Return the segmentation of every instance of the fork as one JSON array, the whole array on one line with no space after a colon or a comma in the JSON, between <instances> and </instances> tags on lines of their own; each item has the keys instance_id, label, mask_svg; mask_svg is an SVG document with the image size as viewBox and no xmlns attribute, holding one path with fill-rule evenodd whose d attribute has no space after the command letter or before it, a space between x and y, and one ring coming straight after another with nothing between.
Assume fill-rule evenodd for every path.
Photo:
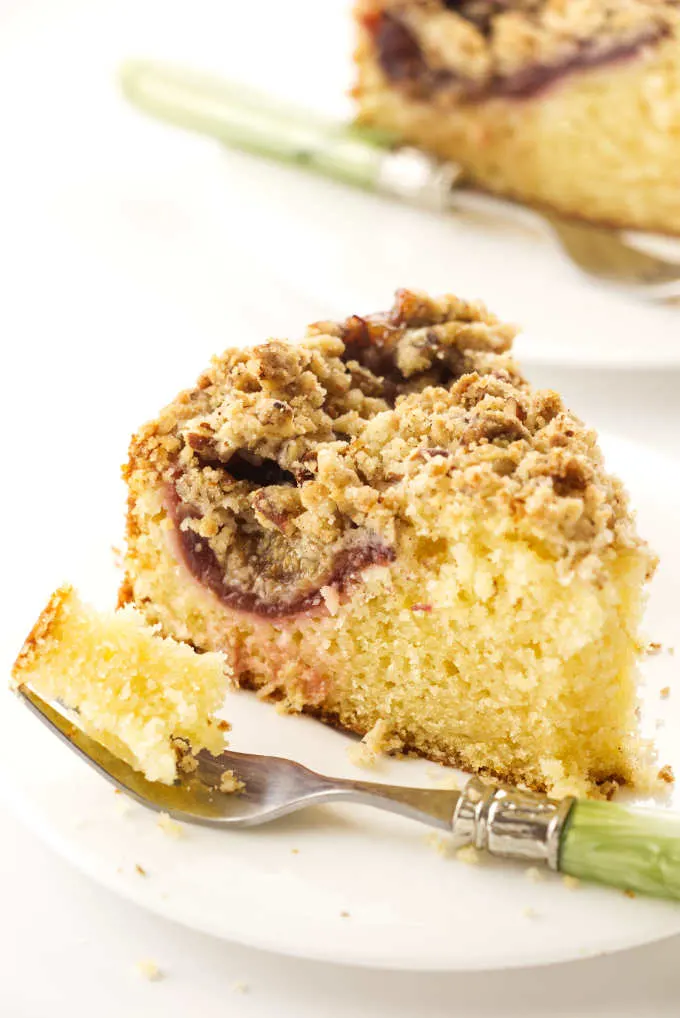
<instances>
[{"instance_id":1,"label":"fork","mask_svg":"<svg viewBox=\"0 0 680 1018\"><path fill-rule=\"evenodd\" d=\"M225 750L218 758L202 750L196 757L198 768L172 785L151 782L85 733L71 720L25 685L14 690L34 715L104 778L148 809L165 813L179 821L227 830L264 824L298 810L326 803L351 802L392 812L453 835L453 844L459 848L470 845L496 856L546 865L552 870L641 893L680 899L680 816L661 811L629 809L606 802L581 801L569 796L560 800L471 777L460 790L411 787L328 777L287 759ZM239 793L220 792L221 778L231 770L245 785Z\"/></svg>"},{"instance_id":2,"label":"fork","mask_svg":"<svg viewBox=\"0 0 680 1018\"><path fill-rule=\"evenodd\" d=\"M420 150L398 146L398 138L383 131L331 121L308 111L298 109L240 85L178 67L138 59L124 64L120 75L123 92L134 105L157 118L215 138L228 146L311 169L344 182L437 211L474 212L547 234L580 272L613 288L648 299L668 300L680 296L680 250L676 262L636 248L621 231L563 218L549 210L533 208L464 186L462 169L455 164L438 162Z\"/></svg>"}]
</instances>

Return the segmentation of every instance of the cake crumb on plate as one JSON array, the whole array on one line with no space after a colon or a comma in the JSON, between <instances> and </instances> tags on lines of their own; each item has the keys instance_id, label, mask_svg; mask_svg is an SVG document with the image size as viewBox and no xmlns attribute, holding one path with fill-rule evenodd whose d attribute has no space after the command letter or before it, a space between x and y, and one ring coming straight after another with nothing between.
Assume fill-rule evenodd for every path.
<instances>
[{"instance_id":1,"label":"cake crumb on plate","mask_svg":"<svg viewBox=\"0 0 680 1018\"><path fill-rule=\"evenodd\" d=\"M149 981L160 981L165 975L156 962L151 959L143 959L136 963L135 968L138 974Z\"/></svg>"},{"instance_id":2,"label":"cake crumb on plate","mask_svg":"<svg viewBox=\"0 0 680 1018\"><path fill-rule=\"evenodd\" d=\"M374 765L379 755L387 754L401 747L401 741L390 733L389 722L385 719L379 719L363 737L359 743L354 743L348 747L347 754L351 762L357 766L364 767L370 767Z\"/></svg>"},{"instance_id":3,"label":"cake crumb on plate","mask_svg":"<svg viewBox=\"0 0 680 1018\"><path fill-rule=\"evenodd\" d=\"M438 788L444 790L460 790L461 786L461 780L456 773L451 771L449 767L440 766L436 768L428 768L427 775Z\"/></svg>"},{"instance_id":4,"label":"cake crumb on plate","mask_svg":"<svg viewBox=\"0 0 680 1018\"><path fill-rule=\"evenodd\" d=\"M562 881L565 887L570 890L573 891L579 888L581 884L581 882L578 878L568 874L564 874L562 877Z\"/></svg>"},{"instance_id":5,"label":"cake crumb on plate","mask_svg":"<svg viewBox=\"0 0 680 1018\"><path fill-rule=\"evenodd\" d=\"M132 808L132 804L129 798L121 794L117 788L116 791L117 794L114 800L114 810L117 816L122 818L129 814Z\"/></svg>"},{"instance_id":6,"label":"cake crumb on plate","mask_svg":"<svg viewBox=\"0 0 680 1018\"><path fill-rule=\"evenodd\" d=\"M249 992L250 988L248 984L242 981L235 981L231 986L232 992L244 994Z\"/></svg>"},{"instance_id":7,"label":"cake crumb on plate","mask_svg":"<svg viewBox=\"0 0 680 1018\"><path fill-rule=\"evenodd\" d=\"M539 882L545 880L545 872L537 867L535 866L530 866L525 870L525 874L526 878L533 882Z\"/></svg>"},{"instance_id":8,"label":"cake crumb on plate","mask_svg":"<svg viewBox=\"0 0 680 1018\"><path fill-rule=\"evenodd\" d=\"M465 845L457 850L455 854L457 859L462 862L469 865L479 865L481 862L481 854L474 845Z\"/></svg>"},{"instance_id":9,"label":"cake crumb on plate","mask_svg":"<svg viewBox=\"0 0 680 1018\"><path fill-rule=\"evenodd\" d=\"M171 818L168 813L163 812L159 814L157 822L158 828L167 836L176 839L180 839L186 836L185 828L179 823Z\"/></svg>"},{"instance_id":10,"label":"cake crumb on plate","mask_svg":"<svg viewBox=\"0 0 680 1018\"><path fill-rule=\"evenodd\" d=\"M674 771L670 765L666 764L659 771L657 776L658 780L672 785L675 781Z\"/></svg>"},{"instance_id":11,"label":"cake crumb on plate","mask_svg":"<svg viewBox=\"0 0 680 1018\"><path fill-rule=\"evenodd\" d=\"M660 698L665 699L669 698L670 694L670 686L667 685L660 690Z\"/></svg>"},{"instance_id":12,"label":"cake crumb on plate","mask_svg":"<svg viewBox=\"0 0 680 1018\"><path fill-rule=\"evenodd\" d=\"M140 864L136 863L135 866L135 870L140 876L144 877L149 876L147 872Z\"/></svg>"},{"instance_id":13,"label":"cake crumb on plate","mask_svg":"<svg viewBox=\"0 0 680 1018\"><path fill-rule=\"evenodd\" d=\"M450 841L443 835L435 831L431 831L426 834L424 838L425 842L437 852L442 857L448 856L451 852L452 845Z\"/></svg>"}]
</instances>

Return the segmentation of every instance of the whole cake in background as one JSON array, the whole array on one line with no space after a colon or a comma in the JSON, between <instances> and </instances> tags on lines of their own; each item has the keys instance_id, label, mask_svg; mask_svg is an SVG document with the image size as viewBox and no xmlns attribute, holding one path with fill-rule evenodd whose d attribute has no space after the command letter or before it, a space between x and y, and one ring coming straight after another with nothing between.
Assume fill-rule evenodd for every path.
<instances>
[{"instance_id":1,"label":"whole cake in background","mask_svg":"<svg viewBox=\"0 0 680 1018\"><path fill-rule=\"evenodd\" d=\"M392 130L405 141L462 165L469 178L481 187L533 204L544 204L564 214L604 223L680 234L680 7L677 0L358 0L355 13L359 32L356 94L361 122Z\"/></svg>"},{"instance_id":2,"label":"whole cake in background","mask_svg":"<svg viewBox=\"0 0 680 1018\"><path fill-rule=\"evenodd\" d=\"M299 344L273 340L255 348L228 350L133 439L126 474L129 489L126 576L121 595L168 635L204 651L222 651L237 683L358 734L379 733L394 744L438 761L541 789L595 794L637 780L641 772L636 729L636 668L644 585L656 560L636 532L621 483L605 471L595 435L567 410L557 393L532 389L509 354L514 332L477 302L399 290L390 312L313 325Z\"/></svg>"}]
</instances>

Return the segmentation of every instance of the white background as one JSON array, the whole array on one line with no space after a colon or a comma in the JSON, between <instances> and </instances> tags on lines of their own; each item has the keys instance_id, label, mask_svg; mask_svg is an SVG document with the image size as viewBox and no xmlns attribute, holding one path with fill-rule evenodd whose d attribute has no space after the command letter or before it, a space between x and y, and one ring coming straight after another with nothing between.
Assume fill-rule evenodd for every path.
<instances>
[{"instance_id":1,"label":"white background","mask_svg":"<svg viewBox=\"0 0 680 1018\"><path fill-rule=\"evenodd\" d=\"M121 486L115 479L129 432L200 368L210 352L232 342L292 330L313 317L385 304L383 274L377 284L333 259L332 224L342 235L344 212L353 201L339 190L291 185L290 201L317 204L318 216L299 206L300 237L290 217L285 235L270 228L266 210L281 202L276 175L253 166L251 194L263 196L260 213L252 198L238 223L222 203L222 190L233 182L220 154L134 118L125 121L126 144L114 143L120 112L100 82L107 80L122 43L106 48L119 20L98 14L112 5L82 2L46 3L13 1L0 7L0 122L3 126L0 208L0 256L4 283L0 306L3 424L2 518L5 572L3 616L10 619L10 643L32 617L45 594L68 574L80 521L94 514L113 540L119 529ZM56 859L0 805L1 1018L164 1016L170 1009L198 1015L328 1016L458 1016L466 1018L678 1015L680 1008L679 942L673 941L604 959L523 972L447 976L375 973L278 958L212 940L152 917L95 886ZM470 266L453 246L450 288L457 288L459 277L514 319L532 318L535 336L527 344L533 380L562 390L571 406L596 426L678 456L680 441L679 373L658 368L674 332L680 349L680 318L629 304L638 342L621 339L622 360L654 360L656 371L616 370L617 341L606 328L615 305L546 260L546 284L520 271L515 289L497 278L485 289L485 265ZM117 5L128 13L127 32L138 16L145 53L155 45L181 56L176 30L184 18L191 41L209 35L213 62L221 41L199 24L204 5L167 4L168 19L152 20L148 3ZM392 242L381 254L397 276L389 287L415 282L419 236L433 238L439 226L381 205L375 221L397 223L414 244ZM281 21L284 5L224 3L224 47L233 50L239 10L252 8L263 23L262 52L270 63L279 52L264 16L271 14L280 41L295 42L301 27ZM294 289L315 260L304 247L314 219L322 221L329 236L314 298ZM568 342L577 321L586 332L589 361L610 366L596 371L579 369ZM133 971L136 961L152 957L166 973L161 983L147 983ZM328 62L317 51L310 65L316 77ZM520 269L534 257L526 245L517 249ZM286 250L285 280L277 283L276 265ZM318 27L324 0L309 7ZM225 855L224 880L237 879ZM167 40L168 22L176 26L172 47ZM364 236L362 252L371 251L372 237ZM249 984L246 995L233 989L235 983Z\"/></svg>"}]
</instances>

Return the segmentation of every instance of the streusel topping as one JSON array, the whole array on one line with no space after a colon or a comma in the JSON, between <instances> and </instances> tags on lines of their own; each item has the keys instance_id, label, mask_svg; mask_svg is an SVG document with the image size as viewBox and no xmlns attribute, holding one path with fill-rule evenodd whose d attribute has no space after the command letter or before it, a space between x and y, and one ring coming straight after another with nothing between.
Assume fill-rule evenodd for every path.
<instances>
[{"instance_id":1,"label":"streusel topping","mask_svg":"<svg viewBox=\"0 0 680 1018\"><path fill-rule=\"evenodd\" d=\"M644 45L662 39L680 20L677 0L359 0L358 17L374 33L381 63L388 76L417 94L446 90L474 98L492 94L525 95L535 92L566 71L631 55Z\"/></svg>"},{"instance_id":2,"label":"streusel topping","mask_svg":"<svg viewBox=\"0 0 680 1018\"><path fill-rule=\"evenodd\" d=\"M275 340L253 349L230 350L215 359L195 390L184 394L144 431L133 454L155 462L166 492L166 509L176 524L180 551L194 574L234 607L269 615L285 615L322 604L322 588L344 590L365 567L394 560L404 531L436 537L451 506L474 499L480 513L499 511L525 537L570 566L588 559L593 569L611 545L639 545L620 484L605 473L594 435L567 411L557 393L532 390L509 355L515 328L500 322L479 303L400 290L390 313L314 324L298 346Z\"/></svg>"}]
</instances>

